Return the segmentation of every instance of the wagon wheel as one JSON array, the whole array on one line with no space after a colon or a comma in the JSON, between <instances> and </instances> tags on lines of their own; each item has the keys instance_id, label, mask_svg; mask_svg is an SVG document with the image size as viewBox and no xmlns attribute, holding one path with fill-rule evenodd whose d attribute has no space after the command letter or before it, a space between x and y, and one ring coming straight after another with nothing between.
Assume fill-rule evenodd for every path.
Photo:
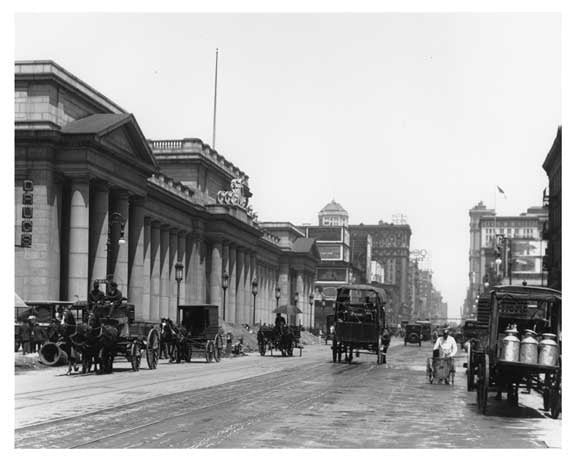
<instances>
[{"instance_id":1,"label":"wagon wheel","mask_svg":"<svg viewBox=\"0 0 576 461\"><path fill-rule=\"evenodd\" d=\"M543 398L543 410L545 411L549 411L550 409L551 383L552 384L551 374L550 373L546 373L544 382L544 386L542 394Z\"/></svg>"},{"instance_id":2,"label":"wagon wheel","mask_svg":"<svg viewBox=\"0 0 576 461\"><path fill-rule=\"evenodd\" d=\"M89 372L92 364L92 355L86 352L82 352L82 374L85 374Z\"/></svg>"},{"instance_id":3,"label":"wagon wheel","mask_svg":"<svg viewBox=\"0 0 576 461\"><path fill-rule=\"evenodd\" d=\"M206 360L209 364L214 358L214 345L213 341L209 340L208 340L205 346L205 354Z\"/></svg>"},{"instance_id":4,"label":"wagon wheel","mask_svg":"<svg viewBox=\"0 0 576 461\"><path fill-rule=\"evenodd\" d=\"M432 384L434 379L432 367L431 360L432 359L428 358L426 367L427 377L430 384Z\"/></svg>"},{"instance_id":5,"label":"wagon wheel","mask_svg":"<svg viewBox=\"0 0 576 461\"><path fill-rule=\"evenodd\" d=\"M183 349L184 359L186 362L190 362L192 357L193 347L192 343L186 340L183 343Z\"/></svg>"},{"instance_id":6,"label":"wagon wheel","mask_svg":"<svg viewBox=\"0 0 576 461\"><path fill-rule=\"evenodd\" d=\"M133 371L139 371L140 367L141 359L141 345L136 341L135 341L131 344L130 348L129 355Z\"/></svg>"},{"instance_id":7,"label":"wagon wheel","mask_svg":"<svg viewBox=\"0 0 576 461\"><path fill-rule=\"evenodd\" d=\"M482 414L486 414L488 394L489 376L489 359L486 353L484 357L483 363L480 363L478 370L477 393L477 403L478 409Z\"/></svg>"},{"instance_id":8,"label":"wagon wheel","mask_svg":"<svg viewBox=\"0 0 576 461\"><path fill-rule=\"evenodd\" d=\"M466 372L467 376L467 391L470 392L474 389L474 370L475 366L473 363L473 356L471 343L468 348L467 355L467 368Z\"/></svg>"},{"instance_id":9,"label":"wagon wheel","mask_svg":"<svg viewBox=\"0 0 576 461\"><path fill-rule=\"evenodd\" d=\"M351 344L350 346L345 348L346 352L346 354L345 361L349 364L351 364L353 359L353 347Z\"/></svg>"},{"instance_id":10,"label":"wagon wheel","mask_svg":"<svg viewBox=\"0 0 576 461\"><path fill-rule=\"evenodd\" d=\"M518 393L518 387L517 383L510 383L507 390L507 401L510 407L514 408L518 407L518 402L519 398Z\"/></svg>"},{"instance_id":11,"label":"wagon wheel","mask_svg":"<svg viewBox=\"0 0 576 461\"><path fill-rule=\"evenodd\" d=\"M561 400L561 379L560 372L557 372L550 391L550 411L552 419L557 419L560 414L562 409Z\"/></svg>"},{"instance_id":12,"label":"wagon wheel","mask_svg":"<svg viewBox=\"0 0 576 461\"><path fill-rule=\"evenodd\" d=\"M146 348L146 359L149 369L156 369L157 367L159 356L159 347L160 343L158 331L154 328L149 331L147 339Z\"/></svg>"},{"instance_id":13,"label":"wagon wheel","mask_svg":"<svg viewBox=\"0 0 576 461\"><path fill-rule=\"evenodd\" d=\"M382 339L380 335L378 335L377 348L377 365L379 365L383 363L382 343Z\"/></svg>"},{"instance_id":14,"label":"wagon wheel","mask_svg":"<svg viewBox=\"0 0 576 461\"><path fill-rule=\"evenodd\" d=\"M214 342L214 360L219 363L222 355L223 345L223 341L221 336L219 333L215 335Z\"/></svg>"},{"instance_id":15,"label":"wagon wheel","mask_svg":"<svg viewBox=\"0 0 576 461\"><path fill-rule=\"evenodd\" d=\"M335 363L340 360L338 360L338 345L336 339L333 339L332 342L332 357L333 363Z\"/></svg>"}]
</instances>

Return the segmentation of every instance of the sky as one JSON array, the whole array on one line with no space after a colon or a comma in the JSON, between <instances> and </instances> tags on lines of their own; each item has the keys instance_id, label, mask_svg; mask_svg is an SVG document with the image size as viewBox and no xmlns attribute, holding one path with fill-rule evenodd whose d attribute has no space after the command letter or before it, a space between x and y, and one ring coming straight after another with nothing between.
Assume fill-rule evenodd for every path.
<instances>
[{"instance_id":1,"label":"sky","mask_svg":"<svg viewBox=\"0 0 576 461\"><path fill-rule=\"evenodd\" d=\"M542 203L542 191L549 184L542 165L561 123L561 18L559 13L475 13L205 14L197 13L113 14L21 13L15 16L15 60L51 59L133 114L148 140L198 138L212 145L215 51L219 47L219 59L216 149L249 176L253 206L261 221L289 221L294 224L317 223L317 212L333 198L349 212L351 224L390 222L394 214L404 214L412 230L411 248L428 250L426 266L433 270L433 282L448 303L450 316L457 316L466 294L468 279L469 223L468 210L482 200L491 209L496 201L498 215L516 215ZM495 194L497 184L507 196Z\"/></svg>"}]
</instances>

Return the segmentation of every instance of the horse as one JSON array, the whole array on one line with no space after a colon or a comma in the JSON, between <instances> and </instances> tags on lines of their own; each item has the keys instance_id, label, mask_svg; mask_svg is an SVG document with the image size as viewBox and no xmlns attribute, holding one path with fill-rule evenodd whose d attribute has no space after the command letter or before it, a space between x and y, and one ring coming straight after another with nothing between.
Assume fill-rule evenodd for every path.
<instances>
[{"instance_id":1,"label":"horse","mask_svg":"<svg viewBox=\"0 0 576 461\"><path fill-rule=\"evenodd\" d=\"M58 333L61 340L61 347L66 353L68 358L67 362L68 366L67 375L71 374L73 368L75 372L78 371L78 365L79 355L78 350L72 339L76 332L77 325L76 324L76 320L72 312L68 309L66 309L58 327Z\"/></svg>"},{"instance_id":2,"label":"horse","mask_svg":"<svg viewBox=\"0 0 576 461\"><path fill-rule=\"evenodd\" d=\"M183 344L186 332L185 328L175 326L172 320L168 318L162 318L160 328L160 340L161 350L165 350L171 362L175 361L179 364L183 356L184 350Z\"/></svg>"},{"instance_id":3,"label":"horse","mask_svg":"<svg viewBox=\"0 0 576 461\"><path fill-rule=\"evenodd\" d=\"M284 324L275 327L276 333L275 344L275 348L280 350L283 357L288 356L292 356L293 354L294 334L291 328Z\"/></svg>"},{"instance_id":4,"label":"horse","mask_svg":"<svg viewBox=\"0 0 576 461\"><path fill-rule=\"evenodd\" d=\"M92 356L95 364L95 371L98 364L101 372L112 372L113 366L113 361L115 353L115 348L119 334L118 330L115 326L103 324L95 311L89 313L87 324L88 328L88 338L86 352ZM87 363L89 371L90 366Z\"/></svg>"}]
</instances>

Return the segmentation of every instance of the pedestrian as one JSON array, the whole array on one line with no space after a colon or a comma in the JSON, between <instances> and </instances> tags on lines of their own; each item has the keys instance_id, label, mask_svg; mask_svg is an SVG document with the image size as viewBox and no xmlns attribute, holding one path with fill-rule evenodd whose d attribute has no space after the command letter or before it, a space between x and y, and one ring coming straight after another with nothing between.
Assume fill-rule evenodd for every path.
<instances>
[{"instance_id":1,"label":"pedestrian","mask_svg":"<svg viewBox=\"0 0 576 461\"><path fill-rule=\"evenodd\" d=\"M453 357L456 355L458 348L455 340L449 333L449 328L444 328L442 336L438 337L433 348L433 351L437 351L439 358L447 358L449 362L449 365L451 372L454 371ZM448 379L445 379L445 383L449 385Z\"/></svg>"},{"instance_id":2,"label":"pedestrian","mask_svg":"<svg viewBox=\"0 0 576 461\"><path fill-rule=\"evenodd\" d=\"M22 345L22 352L24 356L31 351L31 327L29 322L27 319L22 322L22 324L20 327L20 338Z\"/></svg>"}]
</instances>

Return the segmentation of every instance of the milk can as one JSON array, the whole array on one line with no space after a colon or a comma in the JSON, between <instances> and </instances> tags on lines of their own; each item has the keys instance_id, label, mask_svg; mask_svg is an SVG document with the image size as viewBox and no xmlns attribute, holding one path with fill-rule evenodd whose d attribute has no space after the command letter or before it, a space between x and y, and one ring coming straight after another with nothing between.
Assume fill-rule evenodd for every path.
<instances>
[{"instance_id":1,"label":"milk can","mask_svg":"<svg viewBox=\"0 0 576 461\"><path fill-rule=\"evenodd\" d=\"M556 335L551 333L543 333L542 335L543 339L539 342L539 352L538 363L541 365L556 366L558 359L558 345L555 340Z\"/></svg>"},{"instance_id":2,"label":"milk can","mask_svg":"<svg viewBox=\"0 0 576 461\"><path fill-rule=\"evenodd\" d=\"M531 330L525 330L523 339L520 343L520 363L534 364L538 364L538 342L536 338L537 334Z\"/></svg>"},{"instance_id":3,"label":"milk can","mask_svg":"<svg viewBox=\"0 0 576 461\"><path fill-rule=\"evenodd\" d=\"M503 343L501 353L500 360L502 361L517 362L519 357L520 341L515 334L519 333L514 329L510 329L506 331L507 336L503 338L502 343Z\"/></svg>"}]
</instances>

